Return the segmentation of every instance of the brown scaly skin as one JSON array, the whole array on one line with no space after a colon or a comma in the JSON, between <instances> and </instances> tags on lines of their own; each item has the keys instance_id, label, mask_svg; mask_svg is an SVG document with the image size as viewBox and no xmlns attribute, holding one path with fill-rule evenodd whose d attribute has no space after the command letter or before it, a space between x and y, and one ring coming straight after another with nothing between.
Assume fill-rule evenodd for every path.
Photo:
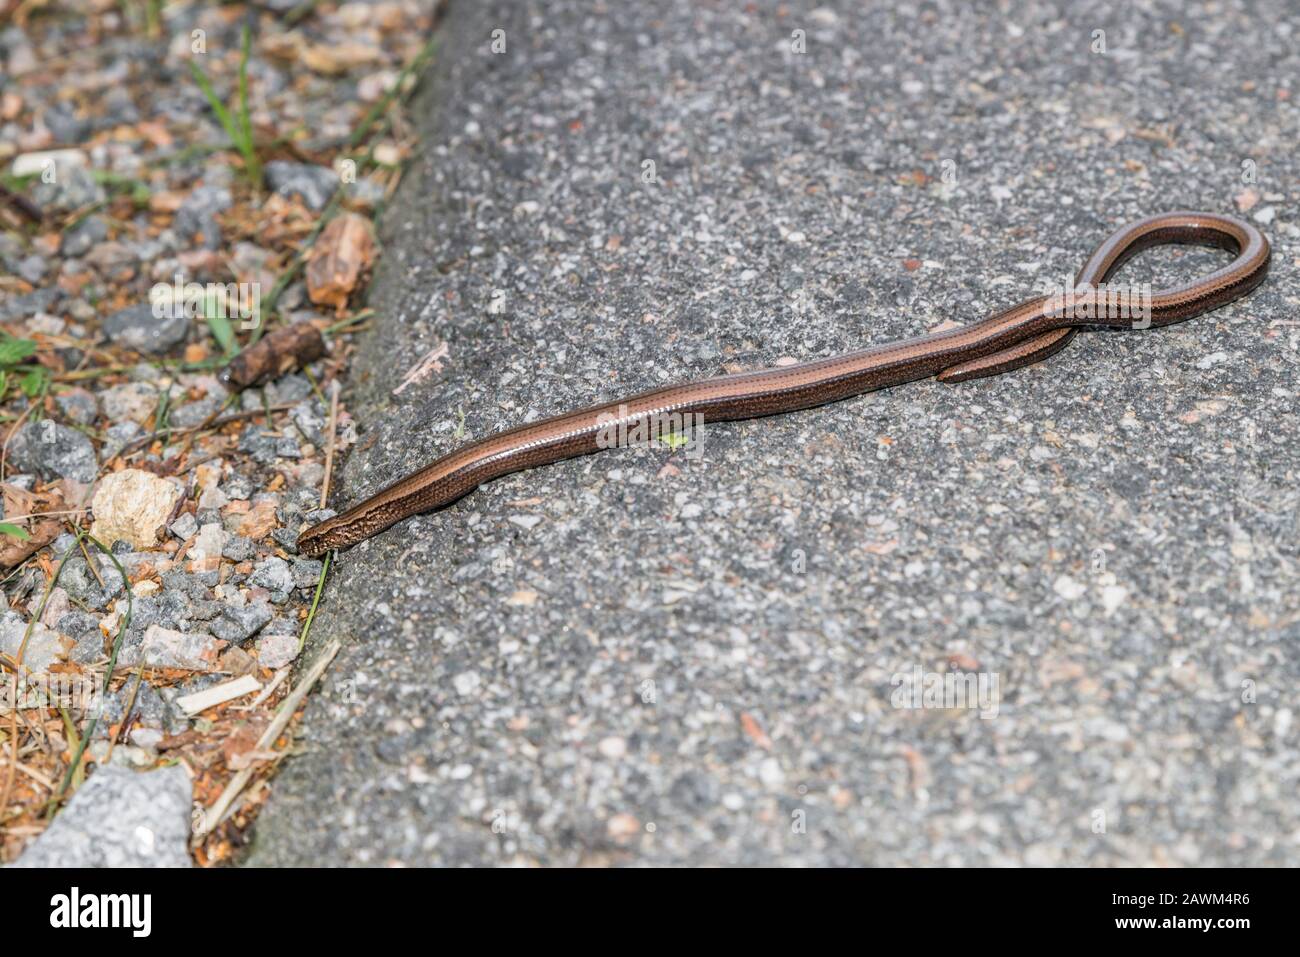
<instances>
[{"instance_id":1,"label":"brown scaly skin","mask_svg":"<svg viewBox=\"0 0 1300 957\"><path fill-rule=\"evenodd\" d=\"M655 390L509 429L461 447L302 534L298 551L311 556L351 546L412 515L445 506L495 477L606 448L610 428L662 421L668 414L703 416L695 421L744 419L794 411L933 376L946 383L1008 372L1045 358L1065 347L1080 328L1141 328L1167 325L1200 315L1249 293L1267 277L1271 246L1256 228L1233 217L1209 213L1172 211L1125 225L1099 246L1075 278L1076 287L1105 283L1125 262L1144 249L1167 244L1211 245L1236 253L1233 263L1197 280L1151 294L1148 320L1135 324L1127 309L1102 310L1108 314L1083 318L1040 296L970 325L798 365L722 376ZM1121 297L1119 306L1138 306Z\"/></svg>"}]
</instances>

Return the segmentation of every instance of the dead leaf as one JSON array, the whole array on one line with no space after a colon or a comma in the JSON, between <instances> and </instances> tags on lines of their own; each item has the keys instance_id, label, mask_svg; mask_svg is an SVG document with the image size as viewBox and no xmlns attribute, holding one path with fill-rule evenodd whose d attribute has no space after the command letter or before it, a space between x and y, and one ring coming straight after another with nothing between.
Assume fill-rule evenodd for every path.
<instances>
[{"instance_id":1,"label":"dead leaf","mask_svg":"<svg viewBox=\"0 0 1300 957\"><path fill-rule=\"evenodd\" d=\"M350 294L357 286L363 272L370 266L374 256L374 242L371 224L366 218L354 213L342 213L324 228L312 253L306 271L306 279L309 296L313 304L333 306L338 313L345 308Z\"/></svg>"},{"instance_id":2,"label":"dead leaf","mask_svg":"<svg viewBox=\"0 0 1300 957\"><path fill-rule=\"evenodd\" d=\"M24 539L6 535L0 536L0 567L6 568L15 566L57 538L62 528L61 518L56 516L43 517L16 520L8 519L9 523L24 529L30 538ZM64 500L56 488L39 493L30 492L14 485L1 485L4 515L9 516L34 515L65 510Z\"/></svg>"},{"instance_id":3,"label":"dead leaf","mask_svg":"<svg viewBox=\"0 0 1300 957\"><path fill-rule=\"evenodd\" d=\"M752 739L756 745L765 750L770 750L772 742L754 717L746 711L740 714L741 725L746 735Z\"/></svg>"},{"instance_id":4,"label":"dead leaf","mask_svg":"<svg viewBox=\"0 0 1300 957\"><path fill-rule=\"evenodd\" d=\"M178 211L186 199L186 193L182 191L159 191L151 194L149 198L149 207L151 211L162 213L174 213Z\"/></svg>"},{"instance_id":5,"label":"dead leaf","mask_svg":"<svg viewBox=\"0 0 1300 957\"><path fill-rule=\"evenodd\" d=\"M256 747L265 727L266 721L251 719L237 725L222 741L221 750L228 767L236 770L246 766L250 763L248 759L256 755Z\"/></svg>"},{"instance_id":6,"label":"dead leaf","mask_svg":"<svg viewBox=\"0 0 1300 957\"><path fill-rule=\"evenodd\" d=\"M382 54L377 46L355 42L344 42L306 46L299 51L300 60L312 71L329 75L339 75L357 67L369 65L379 61Z\"/></svg>"},{"instance_id":7,"label":"dead leaf","mask_svg":"<svg viewBox=\"0 0 1300 957\"><path fill-rule=\"evenodd\" d=\"M948 660L948 665L950 669L957 671L975 672L979 670L979 663L977 659L965 652L958 651L949 655Z\"/></svg>"},{"instance_id":8,"label":"dead leaf","mask_svg":"<svg viewBox=\"0 0 1300 957\"><path fill-rule=\"evenodd\" d=\"M42 519L29 521L27 529L29 537L26 541L6 535L0 538L0 567L9 568L18 565L39 549L44 547L57 538L62 528L61 523L55 519Z\"/></svg>"},{"instance_id":9,"label":"dead leaf","mask_svg":"<svg viewBox=\"0 0 1300 957\"><path fill-rule=\"evenodd\" d=\"M443 371L441 359L448 357L449 351L447 343L442 342L429 352L408 372L399 386L391 391L394 396L398 395L408 387L421 381L430 375Z\"/></svg>"}]
</instances>

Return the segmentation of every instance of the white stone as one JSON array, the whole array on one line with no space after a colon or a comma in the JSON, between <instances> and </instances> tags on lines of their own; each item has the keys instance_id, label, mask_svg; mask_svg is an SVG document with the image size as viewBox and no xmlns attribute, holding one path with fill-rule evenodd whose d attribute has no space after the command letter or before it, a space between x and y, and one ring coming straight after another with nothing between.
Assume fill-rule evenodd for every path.
<instances>
[{"instance_id":1,"label":"white stone","mask_svg":"<svg viewBox=\"0 0 1300 957\"><path fill-rule=\"evenodd\" d=\"M107 545L119 540L129 542L135 549L149 549L157 544L159 535L184 493L179 483L136 469L126 469L105 476L98 482L92 503L95 518L91 534Z\"/></svg>"},{"instance_id":2,"label":"white stone","mask_svg":"<svg viewBox=\"0 0 1300 957\"><path fill-rule=\"evenodd\" d=\"M1116 585L1111 585L1102 589L1102 602L1107 615L1113 614L1126 600L1128 593L1127 589L1122 586Z\"/></svg>"},{"instance_id":3,"label":"white stone","mask_svg":"<svg viewBox=\"0 0 1300 957\"><path fill-rule=\"evenodd\" d=\"M614 736L610 736L603 739L599 742L598 747L599 752L605 757L611 760L618 760L625 756L627 749L627 744L624 738Z\"/></svg>"},{"instance_id":4,"label":"white stone","mask_svg":"<svg viewBox=\"0 0 1300 957\"><path fill-rule=\"evenodd\" d=\"M473 694L478 688L480 684L479 676L474 672L463 672L453 678L453 685L456 691L459 695L466 696Z\"/></svg>"},{"instance_id":5,"label":"white stone","mask_svg":"<svg viewBox=\"0 0 1300 957\"><path fill-rule=\"evenodd\" d=\"M759 767L759 777L763 784L770 788L778 788L784 783L785 775L776 758L766 758Z\"/></svg>"},{"instance_id":6,"label":"white stone","mask_svg":"<svg viewBox=\"0 0 1300 957\"><path fill-rule=\"evenodd\" d=\"M227 537L220 525L215 523L208 523L201 527L187 555L190 561L190 570L195 572L214 571L219 567L221 556Z\"/></svg>"},{"instance_id":7,"label":"white stone","mask_svg":"<svg viewBox=\"0 0 1300 957\"><path fill-rule=\"evenodd\" d=\"M87 155L79 149L61 149L21 154L14 158L11 168L12 175L19 178L43 173L52 163L56 170L74 166L85 167L89 165Z\"/></svg>"},{"instance_id":8,"label":"white stone","mask_svg":"<svg viewBox=\"0 0 1300 957\"><path fill-rule=\"evenodd\" d=\"M1073 601L1083 597L1087 590L1086 585L1078 582L1069 576L1062 575L1055 582L1053 588L1057 594L1069 601Z\"/></svg>"},{"instance_id":9,"label":"white stone","mask_svg":"<svg viewBox=\"0 0 1300 957\"><path fill-rule=\"evenodd\" d=\"M257 641L258 661L263 666L274 670L285 666L293 661L299 654L299 641L297 635L287 634L272 634L263 636Z\"/></svg>"}]
</instances>

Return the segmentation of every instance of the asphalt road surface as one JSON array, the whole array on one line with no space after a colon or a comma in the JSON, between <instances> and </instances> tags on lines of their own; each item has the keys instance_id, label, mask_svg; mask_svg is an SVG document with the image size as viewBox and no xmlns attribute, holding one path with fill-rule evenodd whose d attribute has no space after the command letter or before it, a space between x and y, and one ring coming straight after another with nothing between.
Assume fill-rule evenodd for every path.
<instances>
[{"instance_id":1,"label":"asphalt road surface","mask_svg":"<svg viewBox=\"0 0 1300 957\"><path fill-rule=\"evenodd\" d=\"M372 301L378 313L349 398L367 433L341 473L336 503L349 504L469 437L659 384L827 355L976 319L1068 280L1113 227L1150 213L1188 207L1251 218L1274 243L1273 275L1252 297L1174 328L1082 336L1046 364L956 386L924 382L774 419L706 425L692 447L617 450L499 479L446 510L410 521L340 556L311 642L345 641L305 720L301 754L286 763L257 831L252 864L584 864L1163 865L1300 863L1300 769L1293 689L1300 683L1298 582L1300 156L1300 10L1283 4L1015 3L998 13L961 3L837 4L454 1L421 100L423 146L384 224L384 254ZM1221 252L1163 249L1138 258L1120 277L1164 286L1227 261ZM393 395L409 371L445 342L439 370ZM961 676L970 698L943 697L943 675Z\"/></svg>"}]
</instances>

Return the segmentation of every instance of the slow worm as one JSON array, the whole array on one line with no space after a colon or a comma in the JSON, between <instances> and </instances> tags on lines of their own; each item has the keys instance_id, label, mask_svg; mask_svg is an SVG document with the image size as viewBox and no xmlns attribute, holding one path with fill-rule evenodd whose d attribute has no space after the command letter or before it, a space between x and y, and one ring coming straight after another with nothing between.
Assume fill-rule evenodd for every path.
<instances>
[{"instance_id":1,"label":"slow worm","mask_svg":"<svg viewBox=\"0 0 1300 957\"><path fill-rule=\"evenodd\" d=\"M356 544L408 517L450 504L491 478L599 450L615 428L662 422L671 414L698 416L694 421L735 420L790 412L933 376L944 382L957 382L1013 370L1045 358L1065 347L1080 328L1142 328L1167 325L1200 315L1247 294L1265 279L1270 261L1270 244L1256 228L1234 217L1203 212L1169 212L1124 225L1100 245L1077 274L1073 291L1030 299L972 324L802 364L727 375L658 389L509 429L462 446L338 515L307 529L297 542L300 553L314 555ZM1095 291L1127 261L1144 249L1169 243L1217 246L1237 256L1230 264L1192 282L1143 295L1141 288L1114 284L1104 294Z\"/></svg>"}]
</instances>

